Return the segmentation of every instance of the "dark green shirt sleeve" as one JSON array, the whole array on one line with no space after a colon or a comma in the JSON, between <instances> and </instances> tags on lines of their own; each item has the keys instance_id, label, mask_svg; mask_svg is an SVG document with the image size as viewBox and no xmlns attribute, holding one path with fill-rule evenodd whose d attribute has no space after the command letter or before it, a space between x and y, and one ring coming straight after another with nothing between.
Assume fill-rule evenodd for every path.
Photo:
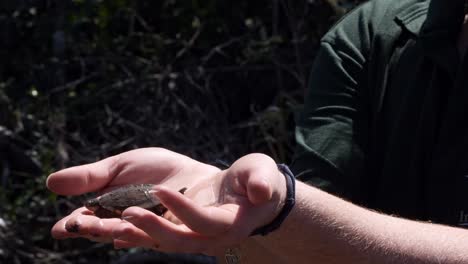
<instances>
[{"instance_id":1,"label":"dark green shirt sleeve","mask_svg":"<svg viewBox=\"0 0 468 264\"><path fill-rule=\"evenodd\" d=\"M298 116L296 131L297 149L291 167L296 176L300 180L341 196L348 197L352 196L353 187L358 183L363 172L365 163L365 149L368 127L366 104L366 63L371 44L373 24L369 17L375 16L375 4L372 0L351 12L332 28L323 38L312 69L310 83L306 96L304 107Z\"/></svg>"}]
</instances>

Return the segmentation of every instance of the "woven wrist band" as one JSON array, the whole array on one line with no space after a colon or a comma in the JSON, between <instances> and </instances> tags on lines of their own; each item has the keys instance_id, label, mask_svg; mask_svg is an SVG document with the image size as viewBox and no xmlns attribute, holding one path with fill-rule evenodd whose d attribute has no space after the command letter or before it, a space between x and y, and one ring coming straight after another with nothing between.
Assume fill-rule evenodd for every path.
<instances>
[{"instance_id":1,"label":"woven wrist band","mask_svg":"<svg viewBox=\"0 0 468 264\"><path fill-rule=\"evenodd\" d=\"M261 234L260 235L264 236L274 231L279 228L291 211L295 204L295 178L293 174L286 164L277 164L278 168L281 173L285 176L287 190L285 203L282 209L276 218L270 223L262 227L256 229L251 233L251 237L252 236Z\"/></svg>"}]
</instances>

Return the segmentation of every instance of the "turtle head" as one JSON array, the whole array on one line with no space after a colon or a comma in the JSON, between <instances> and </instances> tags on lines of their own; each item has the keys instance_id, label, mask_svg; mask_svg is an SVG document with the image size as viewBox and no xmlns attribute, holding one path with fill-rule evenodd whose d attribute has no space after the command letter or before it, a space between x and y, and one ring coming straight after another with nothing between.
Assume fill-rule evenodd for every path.
<instances>
[{"instance_id":1,"label":"turtle head","mask_svg":"<svg viewBox=\"0 0 468 264\"><path fill-rule=\"evenodd\" d=\"M85 202L84 206L89 210L94 212L100 208L101 207L98 199L96 198L92 198L94 199L90 199Z\"/></svg>"}]
</instances>

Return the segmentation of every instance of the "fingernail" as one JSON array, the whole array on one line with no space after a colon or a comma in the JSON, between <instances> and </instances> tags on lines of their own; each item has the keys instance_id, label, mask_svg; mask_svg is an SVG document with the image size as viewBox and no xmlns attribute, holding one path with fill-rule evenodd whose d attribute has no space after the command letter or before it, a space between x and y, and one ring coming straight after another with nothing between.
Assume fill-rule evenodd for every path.
<instances>
[{"instance_id":1,"label":"fingernail","mask_svg":"<svg viewBox=\"0 0 468 264\"><path fill-rule=\"evenodd\" d=\"M123 236L117 236L112 238L115 240L125 240L125 237Z\"/></svg>"},{"instance_id":2,"label":"fingernail","mask_svg":"<svg viewBox=\"0 0 468 264\"><path fill-rule=\"evenodd\" d=\"M157 194L163 190L167 188L167 187L161 185L157 185L153 187L152 188L152 189L148 191L148 193L153 194Z\"/></svg>"},{"instance_id":3,"label":"fingernail","mask_svg":"<svg viewBox=\"0 0 468 264\"><path fill-rule=\"evenodd\" d=\"M134 218L134 216L130 216L132 215L128 216L125 216L121 218L122 220L126 221L130 220Z\"/></svg>"},{"instance_id":4,"label":"fingernail","mask_svg":"<svg viewBox=\"0 0 468 264\"><path fill-rule=\"evenodd\" d=\"M161 186L155 186L157 187L153 187L153 189L149 190L148 193L152 198L154 203L160 203L161 198L164 198L164 191L163 191L165 187Z\"/></svg>"}]
</instances>

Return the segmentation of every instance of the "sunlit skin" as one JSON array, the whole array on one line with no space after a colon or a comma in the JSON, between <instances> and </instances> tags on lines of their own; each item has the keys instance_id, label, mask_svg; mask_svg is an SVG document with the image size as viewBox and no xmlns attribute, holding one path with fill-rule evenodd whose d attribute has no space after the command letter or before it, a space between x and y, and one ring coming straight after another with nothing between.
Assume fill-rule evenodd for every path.
<instances>
[{"instance_id":1,"label":"sunlit skin","mask_svg":"<svg viewBox=\"0 0 468 264\"><path fill-rule=\"evenodd\" d=\"M152 191L170 212L161 217L141 208L131 207L122 213L123 218L99 219L83 206L56 223L52 230L53 237L58 239L82 237L95 241L114 243L115 248L143 247L168 252L202 253L210 255L222 255L226 248L241 245L244 263L252 263L267 256L275 256L269 263L282 262L282 256L288 256L289 263L310 263L311 258L320 263L468 263L468 230L407 220L381 214L359 207L307 185L298 182L296 197L297 204L281 228L267 237L249 238L249 234L256 228L272 221L281 209L286 191L284 176L278 171L275 162L267 156L260 154L252 154L242 157L225 171L167 150L156 148L148 148L131 151L91 164L65 169L49 176L47 184L52 191L65 195L78 195L136 183L152 183L161 185ZM460 56L464 56L468 43L468 24L465 19L457 44ZM188 188L184 196L177 191L183 186Z\"/></svg>"},{"instance_id":2,"label":"sunlit skin","mask_svg":"<svg viewBox=\"0 0 468 264\"><path fill-rule=\"evenodd\" d=\"M286 191L285 180L278 170L275 162L270 158L261 154L250 154L235 162L228 170L222 171L215 167L201 163L182 155L159 148L146 148L132 151L91 164L65 169L49 176L47 186L56 193L67 195L75 195L137 183L162 183L152 191L170 212L161 217L139 207L130 207L122 213L123 220L117 218L99 219L83 206L58 222L52 229L52 236L58 239L82 237L97 241L114 243L116 248L133 247L157 248L162 251L171 252L177 251L203 253L212 255L246 238L256 228L272 221L279 211ZM185 194L178 193L180 186L188 186ZM75 231L69 233L70 226Z\"/></svg>"}]
</instances>

